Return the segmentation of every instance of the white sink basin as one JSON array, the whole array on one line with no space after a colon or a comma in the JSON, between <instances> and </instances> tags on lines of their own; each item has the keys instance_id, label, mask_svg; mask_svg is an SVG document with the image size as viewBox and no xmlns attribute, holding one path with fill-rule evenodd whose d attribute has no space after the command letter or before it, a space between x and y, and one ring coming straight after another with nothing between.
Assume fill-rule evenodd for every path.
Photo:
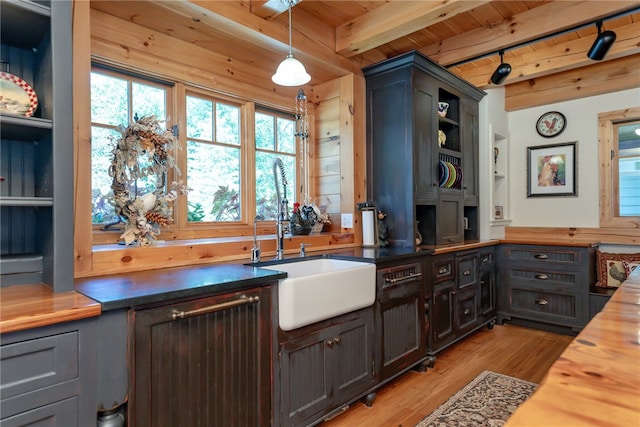
<instances>
[{"instance_id":1,"label":"white sink basin","mask_svg":"<svg viewBox=\"0 0 640 427\"><path fill-rule=\"evenodd\" d=\"M280 328L286 331L294 329L356 310L370 306L374 303L376 290L376 269L375 264L361 262L322 258L265 266L261 268L286 272L288 277L278 281L279 307L279 322Z\"/></svg>"}]
</instances>

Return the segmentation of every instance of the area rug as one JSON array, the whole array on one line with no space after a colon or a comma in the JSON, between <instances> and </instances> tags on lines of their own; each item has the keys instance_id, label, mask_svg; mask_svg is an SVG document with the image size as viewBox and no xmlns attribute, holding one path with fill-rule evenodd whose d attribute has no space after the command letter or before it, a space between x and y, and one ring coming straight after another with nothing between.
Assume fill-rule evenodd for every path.
<instances>
[{"instance_id":1,"label":"area rug","mask_svg":"<svg viewBox=\"0 0 640 427\"><path fill-rule=\"evenodd\" d=\"M503 426L505 422L518 406L528 398L536 388L537 384L490 371L484 371L419 423L416 427L492 427Z\"/></svg>"}]
</instances>

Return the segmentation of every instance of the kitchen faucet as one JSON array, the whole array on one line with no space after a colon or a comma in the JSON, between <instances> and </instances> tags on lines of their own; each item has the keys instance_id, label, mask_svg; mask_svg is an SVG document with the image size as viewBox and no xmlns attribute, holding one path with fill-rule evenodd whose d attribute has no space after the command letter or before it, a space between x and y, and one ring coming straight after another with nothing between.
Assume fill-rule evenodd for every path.
<instances>
[{"instance_id":1,"label":"kitchen faucet","mask_svg":"<svg viewBox=\"0 0 640 427\"><path fill-rule=\"evenodd\" d=\"M286 227L285 224L289 222L288 205L288 201L286 195L287 182L283 163L280 158L275 158L273 165L273 169L277 200L276 238L277 239L276 260L283 260L284 250L284 236ZM278 175L278 171L280 175L283 191L281 196Z\"/></svg>"},{"instance_id":2,"label":"kitchen faucet","mask_svg":"<svg viewBox=\"0 0 640 427\"><path fill-rule=\"evenodd\" d=\"M256 263L260 261L260 257L261 251L260 246L257 241L257 220L264 220L263 216L258 214L254 217L253 232L253 245L251 253L251 262Z\"/></svg>"}]
</instances>

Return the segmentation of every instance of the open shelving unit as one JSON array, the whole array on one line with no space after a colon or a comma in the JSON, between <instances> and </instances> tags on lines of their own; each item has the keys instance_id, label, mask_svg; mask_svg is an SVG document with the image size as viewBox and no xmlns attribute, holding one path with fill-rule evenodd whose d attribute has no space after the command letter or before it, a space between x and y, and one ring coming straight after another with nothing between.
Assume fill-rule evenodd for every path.
<instances>
[{"instance_id":1,"label":"open shelving unit","mask_svg":"<svg viewBox=\"0 0 640 427\"><path fill-rule=\"evenodd\" d=\"M32 117L0 112L1 157L0 168L0 214L1 218L0 269L2 286L36 283L49 284L55 292L73 290L73 157L72 90L71 69L72 65L71 2L58 1L1 0L1 57L5 71L21 78L33 88L38 98L38 106Z\"/></svg>"}]
</instances>

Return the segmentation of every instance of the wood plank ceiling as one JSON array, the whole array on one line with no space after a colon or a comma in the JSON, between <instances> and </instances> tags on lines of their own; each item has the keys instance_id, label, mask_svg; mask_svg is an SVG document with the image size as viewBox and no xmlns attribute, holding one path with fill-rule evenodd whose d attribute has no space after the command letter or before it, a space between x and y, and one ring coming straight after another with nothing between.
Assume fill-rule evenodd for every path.
<instances>
[{"instance_id":1,"label":"wood plank ceiling","mask_svg":"<svg viewBox=\"0 0 640 427\"><path fill-rule=\"evenodd\" d=\"M321 83L348 73L359 73L361 68L412 50L418 50L480 88L491 87L489 77L500 62L497 52L505 48L504 60L512 65L513 71L504 85L596 64L585 56L596 35L595 20L604 19L604 29L616 31L617 41L602 62L640 54L640 2L619 0L493 1L484 0L414 1L393 0L382 1L302 0L292 10L293 54L303 62L312 76L311 84ZM288 17L286 0L97 1L91 0L92 8L207 49L224 58L228 66L227 74L233 74L233 67L252 67L251 83L269 87L271 74L288 52ZM237 75L247 76L246 72Z\"/></svg>"}]
</instances>

